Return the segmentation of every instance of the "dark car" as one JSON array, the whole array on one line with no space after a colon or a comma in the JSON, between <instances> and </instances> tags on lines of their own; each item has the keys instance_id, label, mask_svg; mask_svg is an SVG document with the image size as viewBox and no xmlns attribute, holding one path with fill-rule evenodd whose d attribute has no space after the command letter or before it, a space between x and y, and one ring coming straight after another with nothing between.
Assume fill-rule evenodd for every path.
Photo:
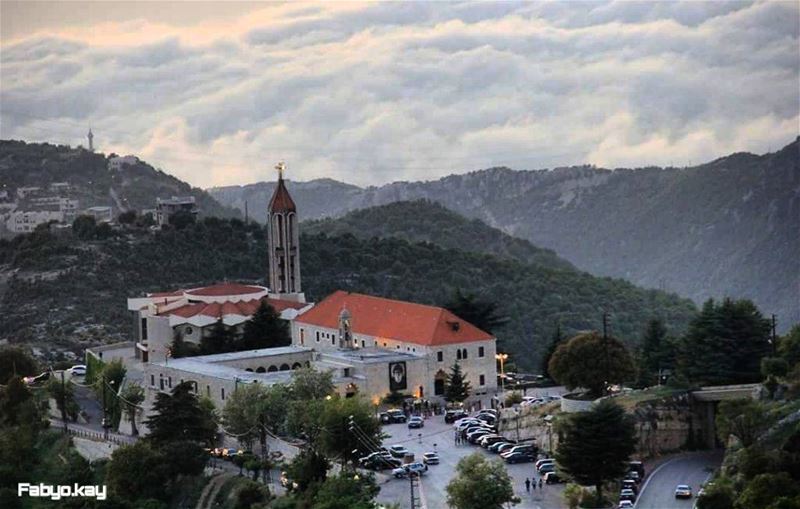
<instances>
[{"instance_id":1,"label":"dark car","mask_svg":"<svg viewBox=\"0 0 800 509\"><path fill-rule=\"evenodd\" d=\"M514 452L504 457L505 461L510 464L517 463L522 463L533 462L536 458L531 454L524 452Z\"/></svg>"},{"instance_id":2,"label":"dark car","mask_svg":"<svg viewBox=\"0 0 800 509\"><path fill-rule=\"evenodd\" d=\"M492 433L491 431L483 429L477 430L467 434L467 441L472 444L476 444L478 440L484 436Z\"/></svg>"},{"instance_id":3,"label":"dark car","mask_svg":"<svg viewBox=\"0 0 800 509\"><path fill-rule=\"evenodd\" d=\"M459 419L464 418L468 416L467 412L461 409L454 410L446 410L444 419L445 423L453 423Z\"/></svg>"},{"instance_id":4,"label":"dark car","mask_svg":"<svg viewBox=\"0 0 800 509\"><path fill-rule=\"evenodd\" d=\"M382 413L379 416L382 423L386 424L401 423L406 423L407 419L406 415L400 410L396 409L392 409Z\"/></svg>"},{"instance_id":5,"label":"dark car","mask_svg":"<svg viewBox=\"0 0 800 509\"><path fill-rule=\"evenodd\" d=\"M645 469L643 463L640 461L630 461L629 464L629 470L632 471L636 471L639 475L640 479L645 477Z\"/></svg>"},{"instance_id":6,"label":"dark car","mask_svg":"<svg viewBox=\"0 0 800 509\"><path fill-rule=\"evenodd\" d=\"M408 427L409 429L416 428L420 428L424 427L424 421L422 417L418 416L413 416L409 419L408 423Z\"/></svg>"},{"instance_id":7,"label":"dark car","mask_svg":"<svg viewBox=\"0 0 800 509\"><path fill-rule=\"evenodd\" d=\"M402 462L398 459L393 458L389 452L376 452L359 459L359 464L364 468L375 470L382 470L392 468L392 469L401 466Z\"/></svg>"},{"instance_id":8,"label":"dark car","mask_svg":"<svg viewBox=\"0 0 800 509\"><path fill-rule=\"evenodd\" d=\"M543 479L546 484L558 484L566 482L566 478L562 475L556 472L549 472L545 473Z\"/></svg>"},{"instance_id":9,"label":"dark car","mask_svg":"<svg viewBox=\"0 0 800 509\"><path fill-rule=\"evenodd\" d=\"M639 489L638 485L634 480L630 479L626 479L621 482L621 489L629 489L633 491L638 494Z\"/></svg>"}]
</instances>

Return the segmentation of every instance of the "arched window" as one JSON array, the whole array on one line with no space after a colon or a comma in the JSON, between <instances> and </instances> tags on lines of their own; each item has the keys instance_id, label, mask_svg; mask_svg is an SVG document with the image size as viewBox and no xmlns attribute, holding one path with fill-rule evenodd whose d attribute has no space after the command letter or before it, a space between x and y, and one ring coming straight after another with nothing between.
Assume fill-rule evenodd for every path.
<instances>
[{"instance_id":1,"label":"arched window","mask_svg":"<svg viewBox=\"0 0 800 509\"><path fill-rule=\"evenodd\" d=\"M295 362L292 366L292 370L300 369L302 367L301 363L297 362Z\"/></svg>"},{"instance_id":2,"label":"arched window","mask_svg":"<svg viewBox=\"0 0 800 509\"><path fill-rule=\"evenodd\" d=\"M290 370L290 368L289 364L283 363L285 364L281 364L280 369L280 371L286 371Z\"/></svg>"},{"instance_id":3,"label":"arched window","mask_svg":"<svg viewBox=\"0 0 800 509\"><path fill-rule=\"evenodd\" d=\"M467 359L468 357L468 353L466 348L463 349L462 357L463 359Z\"/></svg>"},{"instance_id":4,"label":"arched window","mask_svg":"<svg viewBox=\"0 0 800 509\"><path fill-rule=\"evenodd\" d=\"M246 368L245 371L249 372L253 372L253 369L251 368Z\"/></svg>"},{"instance_id":5,"label":"arched window","mask_svg":"<svg viewBox=\"0 0 800 509\"><path fill-rule=\"evenodd\" d=\"M462 353L460 349L458 349L457 352L457 359L460 360L461 360L462 356Z\"/></svg>"},{"instance_id":6,"label":"arched window","mask_svg":"<svg viewBox=\"0 0 800 509\"><path fill-rule=\"evenodd\" d=\"M274 365L270 365L267 370L267 372L275 372L277 371L277 367Z\"/></svg>"},{"instance_id":7,"label":"arched window","mask_svg":"<svg viewBox=\"0 0 800 509\"><path fill-rule=\"evenodd\" d=\"M259 366L256 370L256 373L265 373L266 371L264 367L263 366Z\"/></svg>"}]
</instances>

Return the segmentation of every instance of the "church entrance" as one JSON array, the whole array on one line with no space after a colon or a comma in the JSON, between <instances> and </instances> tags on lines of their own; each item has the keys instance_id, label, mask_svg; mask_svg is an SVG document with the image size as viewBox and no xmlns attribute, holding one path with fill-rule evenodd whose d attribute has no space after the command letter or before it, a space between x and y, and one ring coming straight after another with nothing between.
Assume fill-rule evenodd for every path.
<instances>
[{"instance_id":1,"label":"church entrance","mask_svg":"<svg viewBox=\"0 0 800 509\"><path fill-rule=\"evenodd\" d=\"M435 375L434 384L434 395L439 396L444 395L445 389L446 378L446 374L440 369Z\"/></svg>"}]
</instances>

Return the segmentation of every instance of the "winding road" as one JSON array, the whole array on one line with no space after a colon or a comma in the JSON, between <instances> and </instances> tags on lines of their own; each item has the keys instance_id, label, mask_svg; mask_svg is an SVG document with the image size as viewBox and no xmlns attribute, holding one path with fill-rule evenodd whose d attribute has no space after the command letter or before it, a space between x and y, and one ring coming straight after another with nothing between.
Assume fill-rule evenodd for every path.
<instances>
[{"instance_id":1,"label":"winding road","mask_svg":"<svg viewBox=\"0 0 800 509\"><path fill-rule=\"evenodd\" d=\"M703 452L683 454L665 462L650 473L642 486L642 491L635 505L635 509L689 509L693 507L695 498L702 484L710 477L712 472L719 467L722 461L722 451L705 451ZM675 499L674 493L677 484L688 484L692 489L694 495L692 499Z\"/></svg>"}]
</instances>

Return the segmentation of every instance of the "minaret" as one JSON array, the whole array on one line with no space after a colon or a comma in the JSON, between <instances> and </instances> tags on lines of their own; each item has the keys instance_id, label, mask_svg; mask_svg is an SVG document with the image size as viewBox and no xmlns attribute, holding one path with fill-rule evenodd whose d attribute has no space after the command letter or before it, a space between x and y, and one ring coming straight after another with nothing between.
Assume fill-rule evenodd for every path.
<instances>
[{"instance_id":1,"label":"minaret","mask_svg":"<svg viewBox=\"0 0 800 509\"><path fill-rule=\"evenodd\" d=\"M278 180L275 190L268 207L267 226L268 256L270 292L277 298L305 302L305 297L301 290L299 236L296 206L284 184L283 175L285 164L281 162L274 167L278 170Z\"/></svg>"},{"instance_id":2,"label":"minaret","mask_svg":"<svg viewBox=\"0 0 800 509\"><path fill-rule=\"evenodd\" d=\"M93 141L94 136L91 129L90 127L88 134L87 133L88 143L88 149L90 152L94 152Z\"/></svg>"}]
</instances>

